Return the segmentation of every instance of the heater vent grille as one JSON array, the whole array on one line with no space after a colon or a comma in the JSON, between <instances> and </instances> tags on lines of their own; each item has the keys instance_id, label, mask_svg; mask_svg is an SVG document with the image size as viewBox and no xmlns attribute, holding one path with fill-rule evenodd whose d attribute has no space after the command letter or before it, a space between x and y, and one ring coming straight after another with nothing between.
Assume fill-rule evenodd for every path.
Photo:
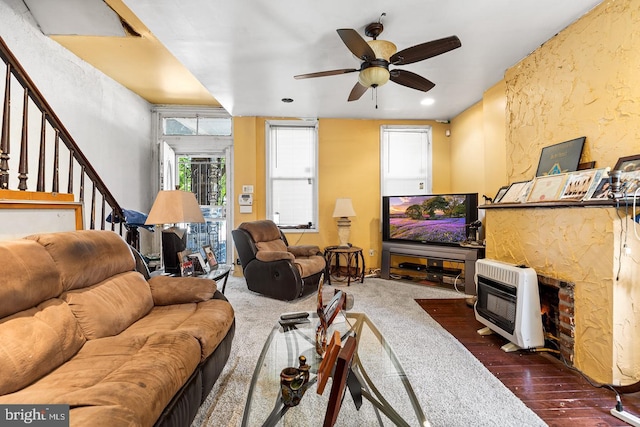
<instances>
[{"instance_id":1,"label":"heater vent grille","mask_svg":"<svg viewBox=\"0 0 640 427\"><path fill-rule=\"evenodd\" d=\"M476 270L477 274L502 283L511 285L519 283L519 272L516 267L482 263L477 263Z\"/></svg>"}]
</instances>

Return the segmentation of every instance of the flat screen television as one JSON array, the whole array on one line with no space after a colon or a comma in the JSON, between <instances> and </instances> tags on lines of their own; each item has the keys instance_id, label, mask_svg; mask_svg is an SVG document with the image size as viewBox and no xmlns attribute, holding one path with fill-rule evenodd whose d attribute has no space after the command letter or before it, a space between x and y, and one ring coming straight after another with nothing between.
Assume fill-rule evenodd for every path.
<instances>
[{"instance_id":1,"label":"flat screen television","mask_svg":"<svg viewBox=\"0 0 640 427\"><path fill-rule=\"evenodd\" d=\"M389 196L383 196L383 241L415 243L455 246L468 239L469 225L478 219L478 193L463 193L461 194L448 194Z\"/></svg>"}]
</instances>

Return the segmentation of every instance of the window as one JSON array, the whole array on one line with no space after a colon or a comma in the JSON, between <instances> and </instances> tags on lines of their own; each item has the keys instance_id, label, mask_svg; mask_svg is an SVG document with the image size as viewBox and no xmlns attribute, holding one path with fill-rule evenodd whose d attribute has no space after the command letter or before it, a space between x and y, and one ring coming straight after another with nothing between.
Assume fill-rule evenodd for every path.
<instances>
[{"instance_id":1,"label":"window","mask_svg":"<svg viewBox=\"0 0 640 427\"><path fill-rule=\"evenodd\" d=\"M271 121L266 124L266 131L267 217L281 226L306 226L310 224L310 228L317 228L318 209L317 208L317 123L308 121L302 122L281 122Z\"/></svg>"},{"instance_id":2,"label":"window","mask_svg":"<svg viewBox=\"0 0 640 427\"><path fill-rule=\"evenodd\" d=\"M381 187L383 196L429 194L432 188L431 169L431 126L381 126Z\"/></svg>"},{"instance_id":3,"label":"window","mask_svg":"<svg viewBox=\"0 0 640 427\"><path fill-rule=\"evenodd\" d=\"M194 117L165 117L162 121L162 131L163 135L191 135L231 136L232 118L202 117L197 115Z\"/></svg>"}]
</instances>

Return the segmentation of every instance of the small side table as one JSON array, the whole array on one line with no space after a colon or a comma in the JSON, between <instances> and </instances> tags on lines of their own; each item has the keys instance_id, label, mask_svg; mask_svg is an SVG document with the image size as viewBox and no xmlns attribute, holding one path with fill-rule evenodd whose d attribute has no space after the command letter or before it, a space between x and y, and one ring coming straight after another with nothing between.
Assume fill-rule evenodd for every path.
<instances>
[{"instance_id":1,"label":"small side table","mask_svg":"<svg viewBox=\"0 0 640 427\"><path fill-rule=\"evenodd\" d=\"M195 277L202 277L214 280L214 281L218 282L223 279L223 285L221 291L222 294L224 294L226 287L227 282L232 266L225 264L218 264L215 270L212 269L210 272L205 275Z\"/></svg>"},{"instance_id":2,"label":"small side table","mask_svg":"<svg viewBox=\"0 0 640 427\"><path fill-rule=\"evenodd\" d=\"M329 272L328 283L330 286L332 272L336 273L335 278L338 279L342 278L340 266L340 258L344 256L346 263L346 272L347 286L350 286L351 279L358 280L358 278L362 284L364 282L365 270L365 263L362 248L353 246L349 247L330 246L325 248L324 252L327 265ZM335 264L333 267L331 262L335 260Z\"/></svg>"},{"instance_id":3,"label":"small side table","mask_svg":"<svg viewBox=\"0 0 640 427\"><path fill-rule=\"evenodd\" d=\"M232 266L225 264L218 264L216 268L211 270L209 273L192 276L198 278L204 278L211 279L218 282L223 279L223 283L221 293L224 294L226 287L227 282ZM149 275L152 277L164 274L164 270L160 269L153 272Z\"/></svg>"}]
</instances>

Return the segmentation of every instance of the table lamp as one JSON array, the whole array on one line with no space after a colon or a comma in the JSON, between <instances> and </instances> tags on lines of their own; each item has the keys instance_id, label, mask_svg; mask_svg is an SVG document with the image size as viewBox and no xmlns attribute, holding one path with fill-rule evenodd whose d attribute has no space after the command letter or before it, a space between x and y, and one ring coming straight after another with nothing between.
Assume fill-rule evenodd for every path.
<instances>
[{"instance_id":1,"label":"table lamp","mask_svg":"<svg viewBox=\"0 0 640 427\"><path fill-rule=\"evenodd\" d=\"M338 230L338 235L340 242L340 247L348 247L349 245L350 228L351 220L347 217L357 216L353 208L352 202L350 198L337 198L333 214L333 218L340 218L337 220Z\"/></svg>"},{"instance_id":2,"label":"table lamp","mask_svg":"<svg viewBox=\"0 0 640 427\"><path fill-rule=\"evenodd\" d=\"M176 226L180 223L204 223L205 221L201 210L195 197L194 193L178 190L159 191L145 223L145 225L161 225L172 224L171 226L162 230L162 256L166 273L176 274L180 275L180 261L177 253L186 250L186 238L187 230Z\"/></svg>"}]
</instances>

